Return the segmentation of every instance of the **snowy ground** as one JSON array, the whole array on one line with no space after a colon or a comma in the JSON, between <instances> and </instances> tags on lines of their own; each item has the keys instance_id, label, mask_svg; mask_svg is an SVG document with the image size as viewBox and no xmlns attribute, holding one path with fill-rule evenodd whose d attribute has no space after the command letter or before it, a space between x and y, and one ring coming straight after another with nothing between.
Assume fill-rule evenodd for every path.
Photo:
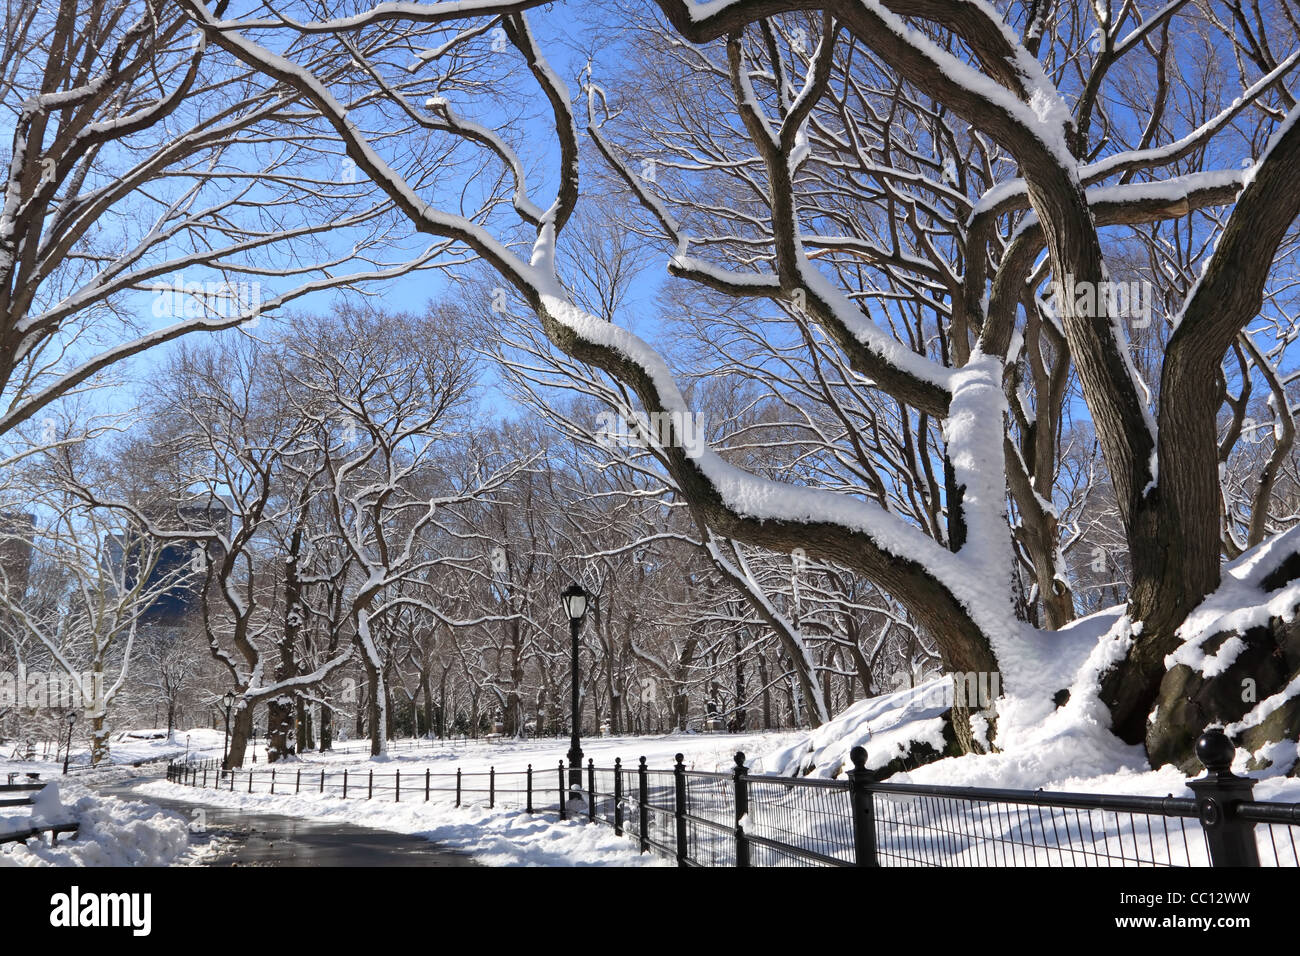
<instances>
[{"instance_id":1,"label":"snowy ground","mask_svg":"<svg viewBox=\"0 0 1300 956\"><path fill-rule=\"evenodd\" d=\"M189 788L154 780L134 788L144 798L153 797L191 800L205 805L238 809L252 813L273 813L328 823L332 822L408 834L436 842L443 847L470 855L475 861L488 866L667 866L669 862L650 854L641 854L632 840L617 836L608 827L587 825L578 821L560 821L550 815L530 815L520 811L472 806L458 808L444 801L405 804L341 799L337 796L312 794L281 796Z\"/></svg>"},{"instance_id":2,"label":"snowy ground","mask_svg":"<svg viewBox=\"0 0 1300 956\"><path fill-rule=\"evenodd\" d=\"M436 773L454 773L457 767L467 773L483 773L493 767L500 772L524 771L530 763L536 772L555 771L568 750L568 739L545 738L539 739L461 740L457 741L393 740L387 760L374 761L369 755L369 741L362 740L337 743L331 753L307 752L297 759L301 764L336 771L373 768L378 772L422 772L427 768ZM759 755L803 738L805 733L782 733L716 734L684 734L588 738L581 741L585 761L592 758L598 767L611 767L617 756L626 768L634 768L643 755L652 769L671 769L677 752L683 753L688 770L730 770L737 752L744 752L751 767ZM294 766L294 760L276 766ZM252 769L246 761L244 769Z\"/></svg>"},{"instance_id":3,"label":"snowy ground","mask_svg":"<svg viewBox=\"0 0 1300 956\"><path fill-rule=\"evenodd\" d=\"M114 769L174 759L221 757L224 738L223 732L202 728L173 732L169 738L166 729L141 728L113 733L110 739L109 763ZM25 782L27 773L37 773L42 781L63 776L63 760L53 758L54 748L51 744L49 759L22 760L12 756L23 749L11 739L0 752L0 783L5 782L11 773L18 774L17 782ZM98 780L108 768L100 767L91 772L89 749L80 749L74 740L69 766L70 777L78 777L90 771ZM257 748L259 760L264 759L264 750ZM44 748L38 745L36 749L39 755Z\"/></svg>"},{"instance_id":4,"label":"snowy ground","mask_svg":"<svg viewBox=\"0 0 1300 956\"><path fill-rule=\"evenodd\" d=\"M1109 734L1107 714L1090 690L1118 623L1116 616L1105 612L1075 623L1061 640L1070 644L1069 661L1041 677L1039 693L997 701L998 753L945 759L890 778L894 782L1161 796L1191 796L1184 775L1173 767L1149 770L1141 747L1126 746ZM140 795L373 828L418 836L468 854L488 865L660 865L662 860L638 853L630 839L616 837L610 828L509 809L454 805L446 792L430 801L343 800L338 793L271 794L205 790L150 780L134 787ZM583 740L584 757L607 769L617 756L630 771L643 755L652 769L669 770L680 751L689 770L731 770L736 752L742 751L752 772L839 777L849 766L849 750L858 744L868 749L868 766L880 767L918 740L942 747L940 715L946 707L942 681L857 703L816 732L601 737ZM340 741L330 753L309 752L275 765L286 784L301 771L303 781L325 770L334 788L344 769L360 784L370 771L390 781L395 770L418 791L422 774L475 774L520 772L530 764L547 790L569 743L563 738L392 742L385 758L370 758L368 740ZM87 849L38 847L6 853L0 862L87 864L97 862L184 863L184 820L161 812L142 818L141 811L83 796L76 802L91 838ZM175 733L170 739L146 731L114 742L114 768L88 772L82 780L140 775L128 765L161 757L207 760L221 757L223 734L205 729ZM1256 772L1255 799L1300 803L1300 779ZM1068 686L1070 699L1058 708L1046 691ZM1234 768L1244 774L1247 754L1242 751ZM140 828L158 830L157 840L143 838ZM38 761L42 773L57 773L57 766ZM267 770L262 748L255 769ZM26 768L0 762L0 771Z\"/></svg>"},{"instance_id":5,"label":"snowy ground","mask_svg":"<svg viewBox=\"0 0 1300 956\"><path fill-rule=\"evenodd\" d=\"M400 803L343 799L333 794L273 795L198 789L155 781L134 788L143 797L183 799L211 805L382 829L419 836L470 855L478 862L493 866L668 866L660 856L641 854L633 842L604 826L588 826L578 821L560 821L551 815L529 815L518 810L472 806L455 807L448 796L428 802ZM485 773L492 767L501 773L523 771L531 763L537 773L556 771L569 741L546 738L529 740L393 741L387 759L371 760L368 740L340 742L330 754L312 752L274 765L287 775L301 768L305 775L324 769L333 777L346 769L358 774L372 769L386 777L397 770L413 781L427 769L436 774ZM683 753L688 769L730 769L737 751L756 754L799 739L800 734L686 734L643 737L608 737L583 740L583 752L600 767L610 767L617 756L630 768L644 755L650 768L670 769L677 753ZM195 756L205 760L210 754L200 751Z\"/></svg>"},{"instance_id":6,"label":"snowy ground","mask_svg":"<svg viewBox=\"0 0 1300 956\"><path fill-rule=\"evenodd\" d=\"M187 788L152 779L132 787L142 798L155 797L373 828L414 835L467 854L487 866L581 865L650 866L668 865L660 857L640 853L630 839L616 836L610 828L506 809L469 806L458 808L445 801L406 804L344 800L332 795L275 796ZM131 765L160 758L206 760L222 756L223 733L197 729L174 734L170 740L146 730L113 743L111 766L61 779L66 803L84 825L79 839L51 847L36 839L0 852L0 865L163 865L201 862L201 851L186 850L187 819L172 811L142 807L89 791L86 782L120 782L143 773ZM387 760L371 760L368 740L339 742L331 753L311 753L275 765L285 772L291 769L390 773L396 769L413 778L427 768L435 773L484 773L494 766L499 772L522 771L531 763L538 773L556 769L569 741L549 738L529 740L393 741ZM584 754L606 768L618 757L630 768L644 755L652 768L669 769L680 751L689 769L730 769L737 751L757 755L801 739L800 733L771 734L685 734L643 737L609 737L583 740ZM8 761L0 761L0 772L38 772L47 780L60 774L62 764L52 761ZM22 807L10 823L17 829L29 815ZM266 768L263 748L257 748L257 770Z\"/></svg>"}]
</instances>

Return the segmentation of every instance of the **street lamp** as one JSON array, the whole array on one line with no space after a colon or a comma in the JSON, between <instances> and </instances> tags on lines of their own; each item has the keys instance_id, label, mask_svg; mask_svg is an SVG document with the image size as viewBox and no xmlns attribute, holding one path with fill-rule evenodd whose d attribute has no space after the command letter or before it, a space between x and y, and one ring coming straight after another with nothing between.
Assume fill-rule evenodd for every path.
<instances>
[{"instance_id":1,"label":"street lamp","mask_svg":"<svg viewBox=\"0 0 1300 956\"><path fill-rule=\"evenodd\" d=\"M234 692L228 692L223 696L223 701L225 709L225 737L223 743L223 751L222 770L228 770L228 746L230 730L230 713L236 698Z\"/></svg>"},{"instance_id":2,"label":"street lamp","mask_svg":"<svg viewBox=\"0 0 1300 956\"><path fill-rule=\"evenodd\" d=\"M77 718L75 711L69 711L65 718L68 728L67 743L65 749L65 758L63 768L63 775L67 775L69 763L71 741L73 726Z\"/></svg>"},{"instance_id":3,"label":"street lamp","mask_svg":"<svg viewBox=\"0 0 1300 956\"><path fill-rule=\"evenodd\" d=\"M589 595L576 581L562 592L562 603L570 622L572 657L571 732L571 745L568 753L570 793L581 793L581 770L583 753L580 746L580 735L579 632L587 610Z\"/></svg>"}]
</instances>

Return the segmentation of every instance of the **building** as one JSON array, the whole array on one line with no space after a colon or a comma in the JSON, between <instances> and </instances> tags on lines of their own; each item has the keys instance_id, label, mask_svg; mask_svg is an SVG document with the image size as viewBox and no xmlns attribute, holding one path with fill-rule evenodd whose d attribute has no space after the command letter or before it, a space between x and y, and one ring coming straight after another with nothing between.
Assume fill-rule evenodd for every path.
<instances>
[{"instance_id":1,"label":"building","mask_svg":"<svg viewBox=\"0 0 1300 956\"><path fill-rule=\"evenodd\" d=\"M220 545L196 538L170 541L162 546L147 575L146 594L162 589L140 620L141 624L160 627L179 627L194 619L200 611L200 597L204 579L202 574L186 573L198 554L205 549L214 560L220 560ZM150 509L149 519L164 528L218 531L228 537L231 524L231 513L223 502L216 500L207 505L187 505L171 509ZM146 561L147 540L143 528L124 536L118 536L109 542L110 557L115 573L120 575L126 561L125 584L133 588L137 581L132 568ZM169 587L165 587L169 581L176 581Z\"/></svg>"},{"instance_id":2,"label":"building","mask_svg":"<svg viewBox=\"0 0 1300 956\"><path fill-rule=\"evenodd\" d=\"M4 589L6 600L18 601L26 591L30 578L35 528L35 515L28 513L0 512L0 589Z\"/></svg>"}]
</instances>

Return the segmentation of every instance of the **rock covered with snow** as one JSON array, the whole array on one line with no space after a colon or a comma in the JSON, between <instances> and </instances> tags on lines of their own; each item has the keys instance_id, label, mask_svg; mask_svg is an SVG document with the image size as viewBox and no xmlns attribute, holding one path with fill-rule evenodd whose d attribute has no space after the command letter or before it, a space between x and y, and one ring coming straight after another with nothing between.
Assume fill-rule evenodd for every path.
<instances>
[{"instance_id":1,"label":"rock covered with snow","mask_svg":"<svg viewBox=\"0 0 1300 956\"><path fill-rule=\"evenodd\" d=\"M1300 530L1299 526L1265 541L1226 566L1219 586L1187 618L1177 633L1182 642L1165 660L1168 669L1147 731L1147 749L1155 763L1174 763L1189 773L1199 769L1191 749L1200 730L1212 723L1222 724L1229 737L1250 757L1246 767L1293 774L1300 773L1296 742L1300 735L1300 593Z\"/></svg>"}]
</instances>

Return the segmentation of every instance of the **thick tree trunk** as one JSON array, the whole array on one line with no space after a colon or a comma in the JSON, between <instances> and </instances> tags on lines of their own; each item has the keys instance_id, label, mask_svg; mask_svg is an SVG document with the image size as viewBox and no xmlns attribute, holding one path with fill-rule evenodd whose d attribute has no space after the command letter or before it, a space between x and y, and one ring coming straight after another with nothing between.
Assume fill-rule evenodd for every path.
<instances>
[{"instance_id":1,"label":"thick tree trunk","mask_svg":"<svg viewBox=\"0 0 1300 956\"><path fill-rule=\"evenodd\" d=\"M286 681L297 675L296 647L298 635L303 624L305 612L302 602L302 584L298 567L303 537L303 522L305 518L305 502L299 508L295 525L289 541L285 570L284 590L285 606L283 628L278 644L278 660L275 673L276 682ZM292 695L283 694L268 702L268 736L267 759L270 764L295 752L297 741L293 741L297 703Z\"/></svg>"},{"instance_id":2,"label":"thick tree trunk","mask_svg":"<svg viewBox=\"0 0 1300 956\"><path fill-rule=\"evenodd\" d=\"M332 751L334 711L328 704L321 704L320 715L320 741L319 748L321 752Z\"/></svg>"},{"instance_id":3,"label":"thick tree trunk","mask_svg":"<svg viewBox=\"0 0 1300 956\"><path fill-rule=\"evenodd\" d=\"M101 713L95 715L91 720L91 732L90 737L91 751L90 766L97 766L108 760L110 755L109 734L105 715Z\"/></svg>"},{"instance_id":4,"label":"thick tree trunk","mask_svg":"<svg viewBox=\"0 0 1300 956\"><path fill-rule=\"evenodd\" d=\"M379 756L385 752L387 740L387 709L383 705L385 692L380 671L363 658L367 681L366 719L369 727L370 751L372 756Z\"/></svg>"},{"instance_id":5,"label":"thick tree trunk","mask_svg":"<svg viewBox=\"0 0 1300 956\"><path fill-rule=\"evenodd\" d=\"M271 699L267 703L268 736L267 761L273 763L294 753L293 735L296 713L296 706L293 697L283 695Z\"/></svg>"},{"instance_id":6,"label":"thick tree trunk","mask_svg":"<svg viewBox=\"0 0 1300 956\"><path fill-rule=\"evenodd\" d=\"M295 733L296 739L296 753L304 753L314 748L314 731L311 708L301 697L296 699L297 708Z\"/></svg>"},{"instance_id":7,"label":"thick tree trunk","mask_svg":"<svg viewBox=\"0 0 1300 956\"><path fill-rule=\"evenodd\" d=\"M232 714L231 731L229 746L228 767L232 769L238 768L243 766L248 743L253 736L253 708L249 706L239 706Z\"/></svg>"},{"instance_id":8,"label":"thick tree trunk","mask_svg":"<svg viewBox=\"0 0 1300 956\"><path fill-rule=\"evenodd\" d=\"M434 703L432 698L431 683L428 670L426 669L420 673L420 691L423 699L425 723L425 734L433 734L434 726Z\"/></svg>"},{"instance_id":9,"label":"thick tree trunk","mask_svg":"<svg viewBox=\"0 0 1300 956\"><path fill-rule=\"evenodd\" d=\"M447 678L448 672L445 668L441 674L439 688L439 700L437 714L437 734L440 739L447 737L447 725L446 720L447 706Z\"/></svg>"}]
</instances>

